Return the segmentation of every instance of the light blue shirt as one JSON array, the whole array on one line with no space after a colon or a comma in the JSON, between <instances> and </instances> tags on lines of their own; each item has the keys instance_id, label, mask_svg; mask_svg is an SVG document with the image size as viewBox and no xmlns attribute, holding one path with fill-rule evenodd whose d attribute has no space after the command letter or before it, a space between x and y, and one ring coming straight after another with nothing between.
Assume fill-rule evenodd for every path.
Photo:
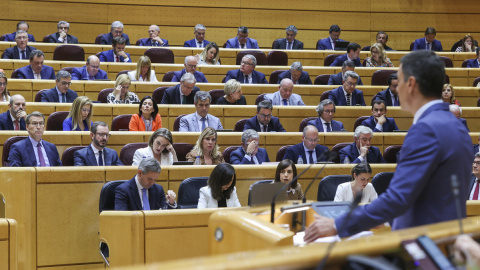
<instances>
[{"instance_id":1,"label":"light blue shirt","mask_svg":"<svg viewBox=\"0 0 480 270\"><path fill-rule=\"evenodd\" d=\"M316 149L310 150L305 147L304 143L302 143L302 144L304 148L305 153L304 160L304 164L310 164L308 163L309 155L308 151L312 151L312 155L313 163L314 165L317 161L316 153Z\"/></svg>"},{"instance_id":2,"label":"light blue shirt","mask_svg":"<svg viewBox=\"0 0 480 270\"><path fill-rule=\"evenodd\" d=\"M63 103L63 98L62 94L59 90L57 86L56 89L56 90L59 97L59 102L62 103ZM66 92L65 94L65 100L66 98Z\"/></svg>"},{"instance_id":3,"label":"light blue shirt","mask_svg":"<svg viewBox=\"0 0 480 270\"><path fill-rule=\"evenodd\" d=\"M37 163L38 168L39 167L41 166L37 150L37 146L39 142L38 142L31 137L30 136L28 137L33 146L33 148L35 155ZM46 168L47 167L51 166L50 165L47 154L43 145L42 140L40 141L41 145L41 149L44 159Z\"/></svg>"}]
</instances>

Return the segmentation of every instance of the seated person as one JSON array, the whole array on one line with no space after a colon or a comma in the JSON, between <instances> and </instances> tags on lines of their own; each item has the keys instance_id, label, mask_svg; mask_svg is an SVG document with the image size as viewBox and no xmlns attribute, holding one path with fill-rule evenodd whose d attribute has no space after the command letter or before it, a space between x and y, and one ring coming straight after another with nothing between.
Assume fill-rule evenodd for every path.
<instances>
[{"instance_id":1,"label":"seated person","mask_svg":"<svg viewBox=\"0 0 480 270\"><path fill-rule=\"evenodd\" d=\"M160 163L153 158L146 158L141 161L138 167L137 175L130 180L118 186L115 190L115 210L127 211L173 209L177 208L176 200L176 194L171 190L168 191L166 196L162 186L155 183L159 176L161 171Z\"/></svg>"},{"instance_id":2,"label":"seated person","mask_svg":"<svg viewBox=\"0 0 480 270\"><path fill-rule=\"evenodd\" d=\"M216 103L218 105L247 105L245 97L242 94L241 88L241 84L237 81L234 79L230 79L225 83L224 87L224 91L225 95L219 98Z\"/></svg>"},{"instance_id":3,"label":"seated person","mask_svg":"<svg viewBox=\"0 0 480 270\"><path fill-rule=\"evenodd\" d=\"M347 60L343 62L342 67L342 72L330 75L328 82L328 85L342 85L343 83L343 77L346 71L355 71L355 64L354 62L350 60ZM363 85L363 83L361 80L360 75L358 79L357 85Z\"/></svg>"},{"instance_id":4,"label":"seated person","mask_svg":"<svg viewBox=\"0 0 480 270\"><path fill-rule=\"evenodd\" d=\"M359 163L352 168L352 181L343 183L338 185L334 200L334 201L339 202L345 201L346 202L353 202L355 197L358 193L362 193L362 198L360 203L369 203L376 199L378 196L373 185L369 183L371 178L372 170L369 164L365 163Z\"/></svg>"},{"instance_id":5,"label":"seated person","mask_svg":"<svg viewBox=\"0 0 480 270\"><path fill-rule=\"evenodd\" d=\"M236 191L235 185L236 183L236 174L233 166L227 163L218 164L212 171L206 186L201 188L199 192L199 198L197 207L198 209L209 208L237 207L241 207Z\"/></svg>"},{"instance_id":6,"label":"seated person","mask_svg":"<svg viewBox=\"0 0 480 270\"><path fill-rule=\"evenodd\" d=\"M194 99L195 95L200 89L195 86L196 80L194 76L190 73L185 73L182 77L180 83L165 90L161 103L162 104L194 104Z\"/></svg>"},{"instance_id":7,"label":"seated person","mask_svg":"<svg viewBox=\"0 0 480 270\"><path fill-rule=\"evenodd\" d=\"M387 108L385 104L385 101L381 100L374 100L372 103L372 115L361 123L361 125L368 127L374 131L372 132L393 132L391 131L399 130L395 122L394 118L386 118Z\"/></svg>"},{"instance_id":8,"label":"seated person","mask_svg":"<svg viewBox=\"0 0 480 270\"><path fill-rule=\"evenodd\" d=\"M450 84L444 84L443 90L442 93L442 99L443 101L449 103L447 104L452 104L460 106L459 100L455 99L455 92L453 86Z\"/></svg>"},{"instance_id":9,"label":"seated person","mask_svg":"<svg viewBox=\"0 0 480 270\"><path fill-rule=\"evenodd\" d=\"M9 99L8 110L0 115L0 130L26 130L26 125L25 119L27 115L26 110L26 102L24 96L18 95L14 95Z\"/></svg>"},{"instance_id":10,"label":"seated person","mask_svg":"<svg viewBox=\"0 0 480 270\"><path fill-rule=\"evenodd\" d=\"M388 37L387 33L383 31L379 31L376 35L376 43L380 43L383 46L384 50L388 51L392 51L394 50L385 44L388 42ZM371 47L372 46L367 46L363 48L362 51L370 51Z\"/></svg>"},{"instance_id":11,"label":"seated person","mask_svg":"<svg viewBox=\"0 0 480 270\"><path fill-rule=\"evenodd\" d=\"M136 70L130 71L127 74L131 81L152 82L158 82L154 71L151 66L151 61L149 57L145 55L141 56L140 56L138 61Z\"/></svg>"},{"instance_id":12,"label":"seated person","mask_svg":"<svg viewBox=\"0 0 480 270\"><path fill-rule=\"evenodd\" d=\"M101 37L100 44L106 45L110 45L113 44L113 40L118 37L122 37L125 41L125 43L123 44L130 45L130 43L128 35L123 33L124 27L124 25L119 21L114 21L111 25L111 32L107 34L105 34Z\"/></svg>"},{"instance_id":13,"label":"seated person","mask_svg":"<svg viewBox=\"0 0 480 270\"><path fill-rule=\"evenodd\" d=\"M141 161L146 158L154 158L162 165L171 165L178 160L176 152L172 144L173 142L173 137L171 133L168 129L164 128L159 128L153 132L149 139L147 147L138 149L135 152L133 158L133 165L139 165Z\"/></svg>"},{"instance_id":14,"label":"seated person","mask_svg":"<svg viewBox=\"0 0 480 270\"><path fill-rule=\"evenodd\" d=\"M414 45L412 51L421 50L428 50L442 52L443 50L441 42L437 40L435 40L436 34L436 29L432 27L428 27L425 32L425 37L423 38L417 39L414 41Z\"/></svg>"},{"instance_id":15,"label":"seated person","mask_svg":"<svg viewBox=\"0 0 480 270\"><path fill-rule=\"evenodd\" d=\"M303 50L303 46L304 46L303 42L300 41L295 39L296 36L298 31L296 27L293 25L291 25L286 28L286 38L279 39L275 40L273 47L273 49L280 50L280 49L289 50Z\"/></svg>"},{"instance_id":16,"label":"seated person","mask_svg":"<svg viewBox=\"0 0 480 270\"><path fill-rule=\"evenodd\" d=\"M7 88L7 81L8 81L7 77L4 72L0 71L0 102L8 102L10 99L11 98L9 92Z\"/></svg>"},{"instance_id":17,"label":"seated person","mask_svg":"<svg viewBox=\"0 0 480 270\"><path fill-rule=\"evenodd\" d=\"M26 60L30 57L29 56L32 51L36 50L36 48L28 45L29 40L26 32L22 30L20 30L16 32L16 33L14 41L15 41L17 45L13 47L9 48L6 48L3 54L3 59L13 59Z\"/></svg>"},{"instance_id":18,"label":"seated person","mask_svg":"<svg viewBox=\"0 0 480 270\"><path fill-rule=\"evenodd\" d=\"M329 66L342 66L342 65L346 60L350 60L354 62L356 67L361 67L362 65L359 57L361 49L360 45L352 42L347 47L347 53L343 55L336 57L332 64Z\"/></svg>"},{"instance_id":19,"label":"seated person","mask_svg":"<svg viewBox=\"0 0 480 270\"><path fill-rule=\"evenodd\" d=\"M290 70L285 71L279 74L277 82L278 85L285 78L291 79L292 80L294 84L299 84L312 85L312 82L309 76L309 72L303 71L303 67L301 63L302 62L295 62L290 66Z\"/></svg>"},{"instance_id":20,"label":"seated person","mask_svg":"<svg viewBox=\"0 0 480 270\"><path fill-rule=\"evenodd\" d=\"M305 105L300 95L293 93L294 84L291 79L285 78L280 83L279 87L279 91L271 94L266 94L265 99L271 100L272 105L289 106L305 106Z\"/></svg>"},{"instance_id":21,"label":"seated person","mask_svg":"<svg viewBox=\"0 0 480 270\"><path fill-rule=\"evenodd\" d=\"M220 119L208 113L210 108L210 103L211 97L209 93L204 91L197 91L194 98L194 103L196 110L196 112L185 116L180 119L180 124L179 131L182 132L190 131L191 132L200 132L206 128L206 127L210 127L216 130L223 130L222 123L221 125Z\"/></svg>"},{"instance_id":22,"label":"seated person","mask_svg":"<svg viewBox=\"0 0 480 270\"><path fill-rule=\"evenodd\" d=\"M364 60L366 60L366 67L394 67L393 64L387 56L383 47L381 43L376 43L371 46L371 47L370 51L372 55L371 57L368 57Z\"/></svg>"},{"instance_id":23,"label":"seated person","mask_svg":"<svg viewBox=\"0 0 480 270\"><path fill-rule=\"evenodd\" d=\"M206 27L205 26L201 24L197 24L194 29L194 32L195 38L191 40L185 41L184 46L184 47L188 47L205 48L210 42L206 40L205 41L205 37Z\"/></svg>"},{"instance_id":24,"label":"seated person","mask_svg":"<svg viewBox=\"0 0 480 270\"><path fill-rule=\"evenodd\" d=\"M116 82L115 83L113 92L111 93L107 96L107 102L110 104L132 104L140 101L137 95L129 90L130 84L131 86L131 81L128 76L127 74L122 74L116 78Z\"/></svg>"},{"instance_id":25,"label":"seated person","mask_svg":"<svg viewBox=\"0 0 480 270\"><path fill-rule=\"evenodd\" d=\"M225 162L222 154L219 150L217 142L217 133L215 129L210 127L206 127L201 133L194 147L186 156L187 161L196 162L197 157L200 159L200 165L216 165Z\"/></svg>"},{"instance_id":26,"label":"seated person","mask_svg":"<svg viewBox=\"0 0 480 270\"><path fill-rule=\"evenodd\" d=\"M450 104L449 106L450 112L452 112L460 121L466 128L469 133L470 131L468 127L466 119L465 119L461 117L462 111L460 106L454 104Z\"/></svg>"},{"instance_id":27,"label":"seated person","mask_svg":"<svg viewBox=\"0 0 480 270\"><path fill-rule=\"evenodd\" d=\"M321 101L317 107L316 110L319 116L320 117L314 120L310 120L306 125L311 125L316 127L319 132L345 131L343 123L338 121L333 120L335 112L335 105L333 101L329 99L324 99L326 100Z\"/></svg>"},{"instance_id":28,"label":"seated person","mask_svg":"<svg viewBox=\"0 0 480 270\"><path fill-rule=\"evenodd\" d=\"M61 70L57 72L56 79L56 87L48 90L41 93L41 102L46 102L67 103L71 103L78 97L77 93L69 88L71 85L71 74L67 71Z\"/></svg>"},{"instance_id":29,"label":"seated person","mask_svg":"<svg viewBox=\"0 0 480 270\"><path fill-rule=\"evenodd\" d=\"M112 48L111 50L103 51L99 54L99 58L101 62L121 62L123 63L132 62L129 54L125 52L125 48L126 40L122 37L116 37L115 39L114 37L112 44Z\"/></svg>"},{"instance_id":30,"label":"seated person","mask_svg":"<svg viewBox=\"0 0 480 270\"><path fill-rule=\"evenodd\" d=\"M477 47L475 50L477 58L475 59L468 59L467 62L467 68L479 68L480 54L479 55L480 49L480 47Z\"/></svg>"},{"instance_id":31,"label":"seated person","mask_svg":"<svg viewBox=\"0 0 480 270\"><path fill-rule=\"evenodd\" d=\"M478 43L474 40L472 35L468 34L464 36L464 37L461 41L460 46L457 47L455 51L456 52L474 52L476 49L475 44L477 44Z\"/></svg>"},{"instance_id":32,"label":"seated person","mask_svg":"<svg viewBox=\"0 0 480 270\"><path fill-rule=\"evenodd\" d=\"M270 162L268 155L265 149L258 147L259 143L259 135L254 129L248 129L243 132L242 137L242 146L237 149L230 154L230 164L249 164L253 165L257 164L261 164L264 162Z\"/></svg>"},{"instance_id":33,"label":"seated person","mask_svg":"<svg viewBox=\"0 0 480 270\"><path fill-rule=\"evenodd\" d=\"M161 117L158 111L158 106L151 96L146 96L139 102L139 110L138 114L133 114L131 119L129 123L129 131L154 131L162 127L162 122Z\"/></svg>"},{"instance_id":34,"label":"seated person","mask_svg":"<svg viewBox=\"0 0 480 270\"><path fill-rule=\"evenodd\" d=\"M388 85L388 88L376 94L372 100L372 102L375 100L384 100L386 104L386 106L400 106L400 102L399 100L397 88L398 84L398 80L397 73L392 73L389 77L387 81Z\"/></svg>"},{"instance_id":35,"label":"seated person","mask_svg":"<svg viewBox=\"0 0 480 270\"><path fill-rule=\"evenodd\" d=\"M249 49L259 49L258 43L257 40L249 38L249 31L248 27L243 26L239 26L237 33L237 36L226 41L226 48L230 48Z\"/></svg>"},{"instance_id":36,"label":"seated person","mask_svg":"<svg viewBox=\"0 0 480 270\"><path fill-rule=\"evenodd\" d=\"M256 65L257 63L256 58L252 55L245 55L242 59L241 66L240 64L240 69L236 70L231 70L226 73L225 82L231 79L235 79L241 83L250 84L268 84L264 74L255 70Z\"/></svg>"},{"instance_id":37,"label":"seated person","mask_svg":"<svg viewBox=\"0 0 480 270\"><path fill-rule=\"evenodd\" d=\"M473 146L474 150L474 154L479 153L480 151L480 146L479 148L480 142L480 134L477 140L478 144L477 144Z\"/></svg>"},{"instance_id":38,"label":"seated person","mask_svg":"<svg viewBox=\"0 0 480 270\"><path fill-rule=\"evenodd\" d=\"M148 30L149 34L149 38L144 38L139 40L140 42L138 46L144 46L169 47L169 45L168 40L159 37L160 33L160 29L158 25L151 25Z\"/></svg>"},{"instance_id":39,"label":"seated person","mask_svg":"<svg viewBox=\"0 0 480 270\"><path fill-rule=\"evenodd\" d=\"M63 131L89 131L92 124L91 120L93 112L93 103L88 97L84 96L78 96L73 102L69 113L66 118L63 122Z\"/></svg>"},{"instance_id":40,"label":"seated person","mask_svg":"<svg viewBox=\"0 0 480 270\"><path fill-rule=\"evenodd\" d=\"M317 42L316 49L319 50L333 50L335 49L335 45L337 41L346 41L339 38L341 33L341 28L337 25L331 25L330 29L329 30L329 37L322 39L321 39Z\"/></svg>"},{"instance_id":41,"label":"seated person","mask_svg":"<svg viewBox=\"0 0 480 270\"><path fill-rule=\"evenodd\" d=\"M73 44L78 44L78 38L69 34L68 35L69 27L69 23L65 21L59 21L57 25L57 28L58 32L51 34L48 39L48 43L54 43Z\"/></svg>"},{"instance_id":42,"label":"seated person","mask_svg":"<svg viewBox=\"0 0 480 270\"><path fill-rule=\"evenodd\" d=\"M30 65L17 69L17 75L18 79L55 79L55 73L52 67L44 65L44 53L39 50L34 50L29 54L29 59Z\"/></svg>"},{"instance_id":43,"label":"seated person","mask_svg":"<svg viewBox=\"0 0 480 270\"><path fill-rule=\"evenodd\" d=\"M100 62L99 58L95 55L90 55L87 59L86 65L81 68L73 68L71 76L72 76L72 80L108 80L108 77L106 72L100 69Z\"/></svg>"},{"instance_id":44,"label":"seated person","mask_svg":"<svg viewBox=\"0 0 480 270\"><path fill-rule=\"evenodd\" d=\"M291 182L297 175L297 170L295 164L292 160L288 159L283 159L277 166L275 177L275 182L282 182L286 184L290 182L290 187L286 190L288 200L300 200L304 198L304 194L301 187L300 183L296 180Z\"/></svg>"},{"instance_id":45,"label":"seated person","mask_svg":"<svg viewBox=\"0 0 480 270\"><path fill-rule=\"evenodd\" d=\"M5 40L3 41L15 41L16 32L17 32L20 30L24 31L28 33L29 27L28 23L24 21L21 21L17 23L16 30L11 34L6 34L5 36ZM36 42L34 36L30 34L28 34L28 40L31 42Z\"/></svg>"},{"instance_id":46,"label":"seated person","mask_svg":"<svg viewBox=\"0 0 480 270\"><path fill-rule=\"evenodd\" d=\"M220 65L220 57L219 53L220 51L218 45L213 42L208 44L205 48L202 53L196 56L198 59L198 65Z\"/></svg>"},{"instance_id":47,"label":"seated person","mask_svg":"<svg viewBox=\"0 0 480 270\"><path fill-rule=\"evenodd\" d=\"M361 90L355 89L359 77L357 73L350 71L346 71L343 77L343 85L336 89L329 91L328 99L332 100L337 106L358 106L356 105L366 106L364 99L363 93Z\"/></svg>"},{"instance_id":48,"label":"seated person","mask_svg":"<svg viewBox=\"0 0 480 270\"><path fill-rule=\"evenodd\" d=\"M480 157L480 152L479 154L477 150L474 155L474 158L472 166L472 175L470 179L468 194L468 200L480 200L480 191L479 193L480 187Z\"/></svg>"},{"instance_id":49,"label":"seated person","mask_svg":"<svg viewBox=\"0 0 480 270\"><path fill-rule=\"evenodd\" d=\"M250 129L252 129L258 132L286 132L282 125L277 117L273 116L272 115L273 106L270 100L263 100L257 104L257 115L247 120L244 127L244 131Z\"/></svg>"},{"instance_id":50,"label":"seated person","mask_svg":"<svg viewBox=\"0 0 480 270\"><path fill-rule=\"evenodd\" d=\"M302 141L304 142L292 146L287 149L282 160L289 159L295 162L296 160L296 164L314 164L321 161L327 161L329 157L329 149L325 146L317 144L319 140L318 135L318 129L314 126L308 125L303 129Z\"/></svg>"},{"instance_id":51,"label":"seated person","mask_svg":"<svg viewBox=\"0 0 480 270\"><path fill-rule=\"evenodd\" d=\"M356 129L354 135L354 142L350 145L345 147L339 151L340 159L340 163L359 163L363 162L368 163L386 163L380 151L377 147L371 145L371 141L373 137L373 131L368 127L360 125Z\"/></svg>"},{"instance_id":52,"label":"seated person","mask_svg":"<svg viewBox=\"0 0 480 270\"><path fill-rule=\"evenodd\" d=\"M197 63L198 65L197 58L198 57L192 56L186 56L184 64L185 68L179 71L174 72L174 76L172 78L172 82L180 82L182 77L185 73L190 73L194 75L197 83L208 83L208 80L207 80L202 72L196 71Z\"/></svg>"}]
</instances>

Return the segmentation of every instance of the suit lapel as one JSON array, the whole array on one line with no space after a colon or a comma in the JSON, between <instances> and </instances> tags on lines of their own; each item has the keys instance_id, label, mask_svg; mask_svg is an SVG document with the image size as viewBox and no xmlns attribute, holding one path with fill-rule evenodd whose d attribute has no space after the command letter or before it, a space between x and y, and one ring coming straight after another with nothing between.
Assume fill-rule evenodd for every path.
<instances>
[{"instance_id":1,"label":"suit lapel","mask_svg":"<svg viewBox=\"0 0 480 270\"><path fill-rule=\"evenodd\" d=\"M106 148L103 149L104 155L104 165L106 166L110 166L111 164L111 159L110 152L106 150L108 149Z\"/></svg>"},{"instance_id":2,"label":"suit lapel","mask_svg":"<svg viewBox=\"0 0 480 270\"><path fill-rule=\"evenodd\" d=\"M141 198L140 198L136 183L135 178L135 177L131 180L130 187L130 191L131 193L138 210L143 210L141 202Z\"/></svg>"},{"instance_id":3,"label":"suit lapel","mask_svg":"<svg viewBox=\"0 0 480 270\"><path fill-rule=\"evenodd\" d=\"M37 162L36 158L35 153L28 155L28 158L30 162L29 164L30 164L35 167L37 166ZM29 138L27 136L26 143L26 149L28 152L28 149L33 149L33 151L37 151L36 147L33 147L33 146ZM25 153L27 153L26 151Z\"/></svg>"},{"instance_id":4,"label":"suit lapel","mask_svg":"<svg viewBox=\"0 0 480 270\"><path fill-rule=\"evenodd\" d=\"M148 193L149 191L149 199L150 209L153 210L159 210L154 208L156 208L156 200L158 196L156 191L155 184L150 188L149 187Z\"/></svg>"},{"instance_id":5,"label":"suit lapel","mask_svg":"<svg viewBox=\"0 0 480 270\"><path fill-rule=\"evenodd\" d=\"M16 45L14 48L14 55L15 59L19 59L20 58L19 51L18 47ZM27 56L28 58L28 55Z\"/></svg>"},{"instance_id":6,"label":"suit lapel","mask_svg":"<svg viewBox=\"0 0 480 270\"><path fill-rule=\"evenodd\" d=\"M11 115L9 110L7 110L6 120L7 122L7 128L10 130L14 130L13 121L12 123ZM23 121L23 118L22 119Z\"/></svg>"},{"instance_id":7,"label":"suit lapel","mask_svg":"<svg viewBox=\"0 0 480 270\"><path fill-rule=\"evenodd\" d=\"M90 145L88 145L87 148L87 159L86 159L89 164L89 166L98 166L97 159L96 161L95 155Z\"/></svg>"},{"instance_id":8,"label":"suit lapel","mask_svg":"<svg viewBox=\"0 0 480 270\"><path fill-rule=\"evenodd\" d=\"M318 131L320 132L324 132L323 125L322 121L321 121L320 117L316 119L317 123L318 128L319 126ZM332 119L331 125L332 131L333 129L333 121Z\"/></svg>"}]
</instances>

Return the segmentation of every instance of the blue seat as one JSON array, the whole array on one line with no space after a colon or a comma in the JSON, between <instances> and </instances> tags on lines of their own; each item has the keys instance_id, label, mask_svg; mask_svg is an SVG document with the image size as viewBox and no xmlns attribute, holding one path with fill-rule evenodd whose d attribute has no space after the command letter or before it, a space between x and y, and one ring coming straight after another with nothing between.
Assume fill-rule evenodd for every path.
<instances>
[{"instance_id":1,"label":"blue seat","mask_svg":"<svg viewBox=\"0 0 480 270\"><path fill-rule=\"evenodd\" d=\"M389 185L394 174L393 172L382 172L375 175L372 180L372 184L374 187L376 191L378 196L386 191L389 186Z\"/></svg>"},{"instance_id":2,"label":"blue seat","mask_svg":"<svg viewBox=\"0 0 480 270\"><path fill-rule=\"evenodd\" d=\"M351 175L331 175L323 178L320 182L318 188L317 201L333 201L335 197L336 192L338 185L352 180L352 179Z\"/></svg>"},{"instance_id":3,"label":"blue seat","mask_svg":"<svg viewBox=\"0 0 480 270\"><path fill-rule=\"evenodd\" d=\"M108 182L102 187L100 195L99 206L99 210L100 214L103 211L110 210L114 210L115 208L115 191L116 187L123 183L127 181L128 180L118 180L116 181L112 181Z\"/></svg>"},{"instance_id":4,"label":"blue seat","mask_svg":"<svg viewBox=\"0 0 480 270\"><path fill-rule=\"evenodd\" d=\"M207 186L208 177L191 177L183 180L179 187L178 192L178 199L177 203L182 209L187 208L197 208L199 197L199 191L201 187Z\"/></svg>"}]
</instances>

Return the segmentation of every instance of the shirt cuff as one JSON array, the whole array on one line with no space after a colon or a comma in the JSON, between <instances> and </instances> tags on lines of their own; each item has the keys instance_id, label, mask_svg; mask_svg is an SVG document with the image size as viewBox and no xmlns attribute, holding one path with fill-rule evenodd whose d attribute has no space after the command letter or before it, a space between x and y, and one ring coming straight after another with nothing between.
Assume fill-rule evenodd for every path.
<instances>
[{"instance_id":1,"label":"shirt cuff","mask_svg":"<svg viewBox=\"0 0 480 270\"><path fill-rule=\"evenodd\" d=\"M375 129L380 130L378 131L383 131L383 126L377 123Z\"/></svg>"},{"instance_id":2,"label":"shirt cuff","mask_svg":"<svg viewBox=\"0 0 480 270\"><path fill-rule=\"evenodd\" d=\"M127 58L124 58L124 62L128 62L129 60L128 56Z\"/></svg>"},{"instance_id":3,"label":"shirt cuff","mask_svg":"<svg viewBox=\"0 0 480 270\"><path fill-rule=\"evenodd\" d=\"M249 161L252 161L252 157L248 155L245 155L244 158L245 158Z\"/></svg>"},{"instance_id":4,"label":"shirt cuff","mask_svg":"<svg viewBox=\"0 0 480 270\"><path fill-rule=\"evenodd\" d=\"M358 159L362 162L366 161L365 160L362 156L358 156Z\"/></svg>"},{"instance_id":5,"label":"shirt cuff","mask_svg":"<svg viewBox=\"0 0 480 270\"><path fill-rule=\"evenodd\" d=\"M175 200L174 203L175 204L170 204L170 203L167 199L167 204L173 208L177 208L177 204Z\"/></svg>"},{"instance_id":6,"label":"shirt cuff","mask_svg":"<svg viewBox=\"0 0 480 270\"><path fill-rule=\"evenodd\" d=\"M64 42L64 39L60 37L57 39L61 42Z\"/></svg>"}]
</instances>

